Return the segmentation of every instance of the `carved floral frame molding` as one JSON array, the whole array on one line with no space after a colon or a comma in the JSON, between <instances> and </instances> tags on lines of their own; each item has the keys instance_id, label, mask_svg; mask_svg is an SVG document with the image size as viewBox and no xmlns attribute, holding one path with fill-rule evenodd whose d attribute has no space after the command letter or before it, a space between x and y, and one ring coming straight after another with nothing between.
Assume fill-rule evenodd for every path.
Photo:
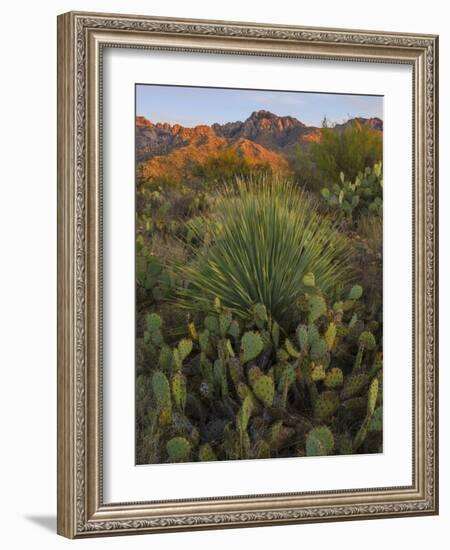
<instances>
[{"instance_id":1,"label":"carved floral frame molding","mask_svg":"<svg viewBox=\"0 0 450 550\"><path fill-rule=\"evenodd\" d=\"M67 537L265 525L434 514L438 513L437 320L437 253L438 247L437 186L438 40L436 36L282 26L236 22L206 21L71 12L58 17L58 532ZM413 395L414 399L413 438L413 486L291 494L154 502L134 503L103 504L102 495L102 334L102 192L101 120L102 52L104 47L127 47L197 52L397 63L407 63L413 66L414 173L413 220L414 296Z\"/></svg>"}]
</instances>

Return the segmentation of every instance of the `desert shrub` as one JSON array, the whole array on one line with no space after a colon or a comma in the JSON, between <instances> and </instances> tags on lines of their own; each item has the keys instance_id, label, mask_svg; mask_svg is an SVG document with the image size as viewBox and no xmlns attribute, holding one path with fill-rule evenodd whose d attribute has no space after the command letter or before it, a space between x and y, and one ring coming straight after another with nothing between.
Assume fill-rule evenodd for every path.
<instances>
[{"instance_id":1,"label":"desert shrub","mask_svg":"<svg viewBox=\"0 0 450 550\"><path fill-rule=\"evenodd\" d=\"M366 166L372 166L382 160L382 133L372 129L367 125L356 121L342 129L327 127L322 128L320 141L309 144L306 149L299 147L293 165L297 180L312 190L318 191L324 186L339 180L342 171L350 181L354 181L360 172L364 172Z\"/></svg>"},{"instance_id":2,"label":"desert shrub","mask_svg":"<svg viewBox=\"0 0 450 550\"><path fill-rule=\"evenodd\" d=\"M267 164L262 164L255 166L252 165L243 157L234 152L229 147L215 155L211 155L201 162L194 164L191 168L192 177L209 182L232 182L238 177L246 177L256 173L270 173L272 168Z\"/></svg>"},{"instance_id":3,"label":"desert shrub","mask_svg":"<svg viewBox=\"0 0 450 550\"><path fill-rule=\"evenodd\" d=\"M266 307L272 318L285 327L295 318L299 298L304 288L304 276L309 273L327 295L345 282L351 273L347 262L350 252L347 238L336 230L332 222L318 213L316 203L289 181L275 176L262 178L238 179L235 185L224 188L222 194L217 197L213 216L214 224L210 226L210 244L194 250L192 261L177 268L177 274L187 282L178 292L180 305L191 311L208 309L215 296L239 318L246 319L255 303L261 303Z\"/></svg>"},{"instance_id":4,"label":"desert shrub","mask_svg":"<svg viewBox=\"0 0 450 550\"><path fill-rule=\"evenodd\" d=\"M187 334L172 346L166 342L164 325L157 313L146 316L142 345L146 368L138 377L136 402L138 463L247 459L276 457L380 452L382 448L382 356L380 352L377 324L360 316L364 309L361 299L364 290L358 285L346 289L340 301L330 302L311 277L307 277L307 284L303 286L298 323L289 333L284 333L262 303L256 303L245 324L216 298L209 314L197 324L189 321Z\"/></svg>"}]
</instances>

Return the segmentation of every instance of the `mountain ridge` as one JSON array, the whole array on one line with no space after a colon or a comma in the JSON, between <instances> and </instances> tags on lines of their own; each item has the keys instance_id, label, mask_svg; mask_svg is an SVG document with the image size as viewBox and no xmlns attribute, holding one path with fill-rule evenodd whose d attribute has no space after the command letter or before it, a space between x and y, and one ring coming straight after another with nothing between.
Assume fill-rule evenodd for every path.
<instances>
[{"instance_id":1,"label":"mountain ridge","mask_svg":"<svg viewBox=\"0 0 450 550\"><path fill-rule=\"evenodd\" d=\"M253 111L244 121L229 122L222 124L216 123L209 125L203 124L192 127L186 127L179 124L154 123L142 115L136 116L135 128L136 132L136 161L143 164L142 173L148 178L166 174L182 174L188 164L195 162L204 162L207 158L216 156L221 152L229 150L246 160L250 166L269 165L273 169L279 171L287 171L288 161L298 146L308 147L310 143L321 141L322 127L308 126L293 116L279 116L267 110ZM383 131L383 121L377 117L368 118L356 117L341 124L336 124L333 129L340 132L351 124L368 125L372 131Z\"/></svg>"}]
</instances>

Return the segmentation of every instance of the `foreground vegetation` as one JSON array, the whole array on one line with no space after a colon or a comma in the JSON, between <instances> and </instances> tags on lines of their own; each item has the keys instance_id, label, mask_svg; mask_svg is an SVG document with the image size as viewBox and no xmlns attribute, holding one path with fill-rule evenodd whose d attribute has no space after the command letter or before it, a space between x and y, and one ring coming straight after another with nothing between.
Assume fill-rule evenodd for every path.
<instances>
[{"instance_id":1,"label":"foreground vegetation","mask_svg":"<svg viewBox=\"0 0 450 550\"><path fill-rule=\"evenodd\" d=\"M256 172L230 155L195 168L185 183L139 180L137 203L137 326L136 437L137 463L147 463L325 455L376 452L382 451L382 173L379 140L354 128L315 143L302 162L309 181L299 178L294 169L291 177L273 175L267 166ZM344 147L351 147L352 155L344 156Z\"/></svg>"}]
</instances>

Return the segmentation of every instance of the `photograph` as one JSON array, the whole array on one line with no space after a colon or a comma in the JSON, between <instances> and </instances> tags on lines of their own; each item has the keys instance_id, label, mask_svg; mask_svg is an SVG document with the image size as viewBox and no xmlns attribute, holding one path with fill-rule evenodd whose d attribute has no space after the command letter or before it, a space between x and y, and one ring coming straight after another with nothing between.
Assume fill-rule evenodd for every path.
<instances>
[{"instance_id":1,"label":"photograph","mask_svg":"<svg viewBox=\"0 0 450 550\"><path fill-rule=\"evenodd\" d=\"M136 83L135 92L135 465L372 454L383 453L383 96L295 90L265 90Z\"/></svg>"}]
</instances>

